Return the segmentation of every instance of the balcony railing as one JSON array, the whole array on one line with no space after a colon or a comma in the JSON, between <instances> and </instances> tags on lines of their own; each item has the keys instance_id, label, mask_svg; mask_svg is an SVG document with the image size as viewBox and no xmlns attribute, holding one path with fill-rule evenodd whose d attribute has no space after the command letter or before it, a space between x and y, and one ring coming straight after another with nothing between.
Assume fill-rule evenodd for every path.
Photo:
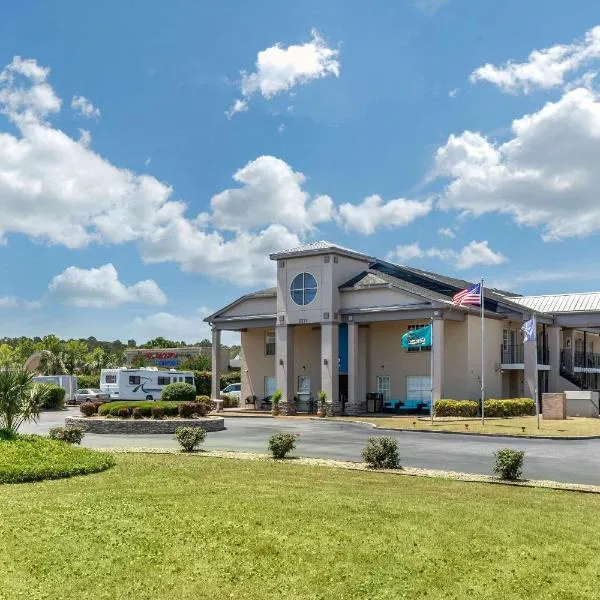
<instances>
[{"instance_id":1,"label":"balcony railing","mask_svg":"<svg viewBox=\"0 0 600 600\"><path fill-rule=\"evenodd\" d=\"M514 345L501 345L501 364L524 364L524 344L516 344ZM544 365L550 365L549 356L549 348L537 345L537 364Z\"/></svg>"},{"instance_id":2,"label":"balcony railing","mask_svg":"<svg viewBox=\"0 0 600 600\"><path fill-rule=\"evenodd\" d=\"M599 353L575 351L574 356L574 367L600 369L600 355Z\"/></svg>"}]
</instances>

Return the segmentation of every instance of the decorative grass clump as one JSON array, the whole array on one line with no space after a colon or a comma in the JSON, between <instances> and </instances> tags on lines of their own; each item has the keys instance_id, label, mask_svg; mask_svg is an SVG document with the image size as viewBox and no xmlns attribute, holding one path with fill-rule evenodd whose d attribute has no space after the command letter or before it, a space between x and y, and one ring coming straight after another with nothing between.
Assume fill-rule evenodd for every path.
<instances>
[{"instance_id":1,"label":"decorative grass clump","mask_svg":"<svg viewBox=\"0 0 600 600\"><path fill-rule=\"evenodd\" d=\"M70 445L64 442L33 435L19 435L11 439L11 436L0 436L0 483L18 483L63 478L103 471L114 465L114 459L112 455Z\"/></svg>"}]
</instances>

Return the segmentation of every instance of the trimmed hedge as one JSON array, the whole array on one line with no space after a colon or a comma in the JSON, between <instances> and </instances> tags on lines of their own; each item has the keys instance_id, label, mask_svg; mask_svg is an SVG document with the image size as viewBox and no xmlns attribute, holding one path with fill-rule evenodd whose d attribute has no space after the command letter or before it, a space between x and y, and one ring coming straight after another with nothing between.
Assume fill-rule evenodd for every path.
<instances>
[{"instance_id":1,"label":"trimmed hedge","mask_svg":"<svg viewBox=\"0 0 600 600\"><path fill-rule=\"evenodd\" d=\"M161 394L161 401L168 402L194 402L196 395L196 389L192 384L181 382L176 383L172 383L164 387Z\"/></svg>"},{"instance_id":2,"label":"trimmed hedge","mask_svg":"<svg viewBox=\"0 0 600 600\"><path fill-rule=\"evenodd\" d=\"M41 407L44 410L56 410L64 408L65 404L65 389L55 384L40 383L39 385L46 390L46 396Z\"/></svg>"},{"instance_id":3,"label":"trimmed hedge","mask_svg":"<svg viewBox=\"0 0 600 600\"><path fill-rule=\"evenodd\" d=\"M235 408L239 406L239 398L236 397L231 395L223 395L222 394L221 399L223 402L222 406L224 407L222 408Z\"/></svg>"},{"instance_id":4,"label":"trimmed hedge","mask_svg":"<svg viewBox=\"0 0 600 600\"><path fill-rule=\"evenodd\" d=\"M467 400L458 401L456 400L440 400L434 403L434 412L435 416L444 417L454 416L467 417L477 417L479 406L478 402Z\"/></svg>"},{"instance_id":5,"label":"trimmed hedge","mask_svg":"<svg viewBox=\"0 0 600 600\"><path fill-rule=\"evenodd\" d=\"M532 399L528 398L515 398L502 400L492 399L484 401L485 415L488 417L507 417L531 415L535 413L535 405ZM475 401L467 400L439 400L435 405L434 411L436 416L443 417L476 417L480 412L480 403Z\"/></svg>"},{"instance_id":6,"label":"trimmed hedge","mask_svg":"<svg viewBox=\"0 0 600 600\"><path fill-rule=\"evenodd\" d=\"M135 408L139 408L143 417L150 417L152 414L152 407L158 407L163 408L165 416L178 416L178 410L179 402L149 401L119 401L117 402L103 403L98 409L98 414L101 416L105 416L109 415L114 416L119 416L118 411L122 408L126 408L131 411Z\"/></svg>"},{"instance_id":7,"label":"trimmed hedge","mask_svg":"<svg viewBox=\"0 0 600 600\"><path fill-rule=\"evenodd\" d=\"M70 445L58 440L50 439L34 435L20 435L10 440L4 440L0 435L0 483L17 483L62 478L103 471L113 466L115 462L113 457L110 453L99 452Z\"/></svg>"}]
</instances>

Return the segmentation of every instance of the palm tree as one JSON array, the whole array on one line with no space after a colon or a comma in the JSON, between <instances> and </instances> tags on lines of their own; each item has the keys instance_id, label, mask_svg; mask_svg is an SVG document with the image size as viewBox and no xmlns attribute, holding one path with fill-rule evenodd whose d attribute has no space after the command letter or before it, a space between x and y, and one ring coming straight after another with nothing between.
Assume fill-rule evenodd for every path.
<instances>
[{"instance_id":1,"label":"palm tree","mask_svg":"<svg viewBox=\"0 0 600 600\"><path fill-rule=\"evenodd\" d=\"M12 434L16 434L23 422L32 421L37 421L44 401L48 393L47 388L33 382L33 375L23 368L0 370L0 428Z\"/></svg>"}]
</instances>

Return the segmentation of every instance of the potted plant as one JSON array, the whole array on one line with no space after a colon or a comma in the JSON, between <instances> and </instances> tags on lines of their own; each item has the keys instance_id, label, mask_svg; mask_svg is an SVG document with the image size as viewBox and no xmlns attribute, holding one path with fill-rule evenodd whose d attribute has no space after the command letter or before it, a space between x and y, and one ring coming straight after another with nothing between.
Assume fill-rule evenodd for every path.
<instances>
[{"instance_id":1,"label":"potted plant","mask_svg":"<svg viewBox=\"0 0 600 600\"><path fill-rule=\"evenodd\" d=\"M327 393L324 391L320 391L318 394L318 403L317 416L320 417L325 417L326 415L326 409Z\"/></svg>"},{"instance_id":2,"label":"potted plant","mask_svg":"<svg viewBox=\"0 0 600 600\"><path fill-rule=\"evenodd\" d=\"M282 396L282 392L278 389L273 392L271 399L271 413L273 416L277 416L280 414L280 410L279 406Z\"/></svg>"}]
</instances>

